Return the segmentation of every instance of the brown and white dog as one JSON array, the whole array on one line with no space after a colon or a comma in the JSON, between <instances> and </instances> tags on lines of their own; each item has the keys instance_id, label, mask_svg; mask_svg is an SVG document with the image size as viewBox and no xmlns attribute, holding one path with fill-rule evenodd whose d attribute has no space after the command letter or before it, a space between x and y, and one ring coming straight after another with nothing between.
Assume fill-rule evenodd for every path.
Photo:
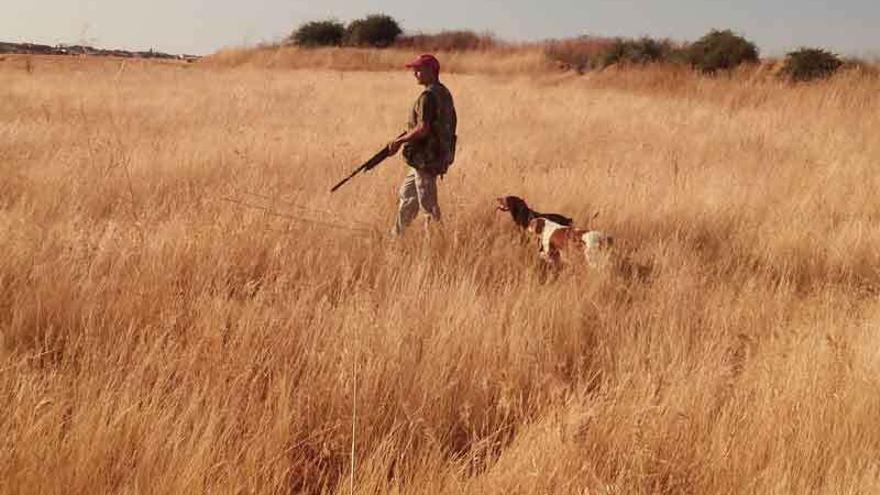
<instances>
[{"instance_id":1,"label":"brown and white dog","mask_svg":"<svg viewBox=\"0 0 880 495\"><path fill-rule=\"evenodd\" d=\"M541 258L555 266L567 263L573 262L582 257L588 264L595 265L607 253L613 245L613 238L603 232L594 230L590 231L562 225L556 223L544 218L533 218L528 225L528 231L538 236L539 242L539 251Z\"/></svg>"}]
</instances>

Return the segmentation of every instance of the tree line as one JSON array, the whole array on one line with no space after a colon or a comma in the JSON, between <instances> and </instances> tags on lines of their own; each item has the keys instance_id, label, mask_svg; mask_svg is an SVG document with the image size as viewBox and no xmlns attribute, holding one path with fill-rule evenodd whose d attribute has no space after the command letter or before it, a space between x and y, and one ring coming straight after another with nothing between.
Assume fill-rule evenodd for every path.
<instances>
[{"instance_id":1,"label":"tree line","mask_svg":"<svg viewBox=\"0 0 880 495\"><path fill-rule=\"evenodd\" d=\"M694 42L677 43L669 40L646 37L636 38L604 38L584 37L544 42L544 50L549 59L579 72L602 69L612 65L644 65L657 63L686 64L700 72L708 74L731 70L741 65L759 62L759 50L755 44L733 31L714 29ZM395 19L385 14L372 14L345 24L336 20L321 20L305 22L295 29L287 42L304 47L347 46L381 48L396 46L407 48L419 47L441 50L491 49L500 44L491 34L479 34L469 31L445 31L435 35L418 35L403 37L403 29ZM808 81L828 77L845 64L865 65L857 60L844 61L838 55L820 48L802 47L787 54L779 75L791 81Z\"/></svg>"}]
</instances>

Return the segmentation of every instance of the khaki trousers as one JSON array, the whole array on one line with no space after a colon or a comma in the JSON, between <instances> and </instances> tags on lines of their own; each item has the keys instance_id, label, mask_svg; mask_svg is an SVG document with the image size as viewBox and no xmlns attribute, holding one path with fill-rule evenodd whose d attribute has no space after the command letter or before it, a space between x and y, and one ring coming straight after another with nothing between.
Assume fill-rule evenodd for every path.
<instances>
[{"instance_id":1,"label":"khaki trousers","mask_svg":"<svg viewBox=\"0 0 880 495\"><path fill-rule=\"evenodd\" d=\"M437 176L432 173L411 169L401 185L399 191L399 208L395 224L391 234L400 235L403 231L415 218L420 210L426 215L426 221L440 221L441 215L437 200Z\"/></svg>"}]
</instances>

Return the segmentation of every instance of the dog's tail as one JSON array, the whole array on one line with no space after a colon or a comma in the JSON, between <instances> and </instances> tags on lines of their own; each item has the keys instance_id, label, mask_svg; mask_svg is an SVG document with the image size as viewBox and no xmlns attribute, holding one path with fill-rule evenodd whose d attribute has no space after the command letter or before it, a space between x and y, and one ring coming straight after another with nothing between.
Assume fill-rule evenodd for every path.
<instances>
[{"instance_id":1,"label":"dog's tail","mask_svg":"<svg viewBox=\"0 0 880 495\"><path fill-rule=\"evenodd\" d=\"M573 219L560 214L552 213L541 213L534 216L544 218L552 222L563 226L570 227L574 224Z\"/></svg>"}]
</instances>

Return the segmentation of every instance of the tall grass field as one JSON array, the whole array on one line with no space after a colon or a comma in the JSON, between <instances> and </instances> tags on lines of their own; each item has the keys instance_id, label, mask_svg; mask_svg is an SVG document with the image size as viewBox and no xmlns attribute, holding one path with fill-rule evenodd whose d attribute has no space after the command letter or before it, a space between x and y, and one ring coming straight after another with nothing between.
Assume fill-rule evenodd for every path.
<instances>
[{"instance_id":1,"label":"tall grass field","mask_svg":"<svg viewBox=\"0 0 880 495\"><path fill-rule=\"evenodd\" d=\"M7 56L0 66L0 492L12 494L194 493L742 494L769 493L869 494L880 488L880 79L848 73L814 84L789 85L753 73L704 77L672 68L612 70L584 75L499 69L441 74L456 98L459 120L457 161L438 186L444 223L426 231L419 220L401 239L388 236L406 166L397 156L330 195L329 188L401 131L420 88L407 70L361 71L274 68L259 64L175 63ZM564 213L584 227L610 232L628 269L569 266L553 275L540 262L536 247L493 202L502 195L522 196L537 210Z\"/></svg>"}]
</instances>

